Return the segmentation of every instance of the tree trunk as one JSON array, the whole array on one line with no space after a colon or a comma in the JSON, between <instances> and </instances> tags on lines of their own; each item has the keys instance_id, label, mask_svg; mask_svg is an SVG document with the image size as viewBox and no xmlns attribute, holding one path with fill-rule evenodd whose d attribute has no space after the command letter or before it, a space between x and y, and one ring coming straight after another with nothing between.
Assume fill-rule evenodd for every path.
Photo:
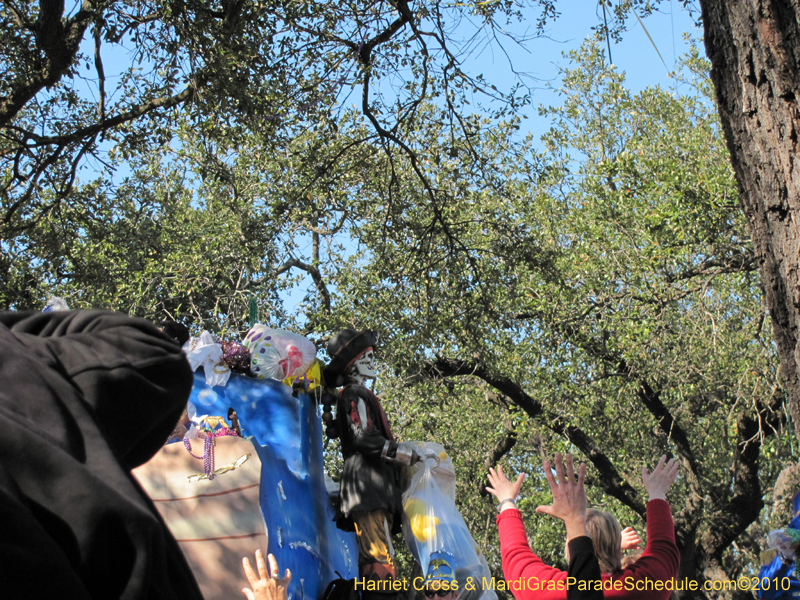
<instances>
[{"instance_id":1,"label":"tree trunk","mask_svg":"<svg viewBox=\"0 0 800 600\"><path fill-rule=\"evenodd\" d=\"M740 200L760 263L760 271L780 357L782 381L788 394L789 408L796 435L800 441L800 347L798 341L800 326L800 164L797 158L800 117L798 99L800 92L800 0L701 0L707 54L712 64L712 76L722 123L739 188Z\"/></svg>"}]
</instances>

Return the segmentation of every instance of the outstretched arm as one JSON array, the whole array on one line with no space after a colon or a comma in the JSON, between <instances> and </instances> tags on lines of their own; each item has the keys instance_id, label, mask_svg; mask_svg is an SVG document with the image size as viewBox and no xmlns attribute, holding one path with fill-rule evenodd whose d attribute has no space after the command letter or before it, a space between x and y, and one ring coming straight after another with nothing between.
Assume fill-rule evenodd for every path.
<instances>
[{"instance_id":1,"label":"outstretched arm","mask_svg":"<svg viewBox=\"0 0 800 600\"><path fill-rule=\"evenodd\" d=\"M565 467L560 454L556 454L555 464L558 480L553 476L550 461L545 461L544 470L553 494L552 505L538 507L536 512L545 513L565 521L571 557L569 571L565 572L546 565L529 547L520 514L512 502L503 503L498 520L503 569L506 578L512 585L515 581L537 579L540 587L538 592L520 592L514 596L519 600L563 600L565 592L568 600L600 600L603 596L602 589L596 591L594 584L600 580L601 574L591 539L585 536L586 495L583 481L585 476L585 465L581 464L576 481L572 458L568 454ZM516 498L525 476L521 473L514 482L508 480L500 466L496 471L491 468L488 476L490 487L485 488L501 501ZM578 589L578 581L591 582L590 591ZM542 582L555 582L552 587L545 587Z\"/></svg>"},{"instance_id":2,"label":"outstretched arm","mask_svg":"<svg viewBox=\"0 0 800 600\"><path fill-rule=\"evenodd\" d=\"M498 466L497 470L490 468L487 476L490 486L486 486L486 490L495 496L499 503L499 510L501 513L506 510L516 508L516 500L525 478L525 473L520 473L515 482L510 482L503 472L502 466Z\"/></svg>"},{"instance_id":3,"label":"outstretched arm","mask_svg":"<svg viewBox=\"0 0 800 600\"><path fill-rule=\"evenodd\" d=\"M676 478L679 470L679 463L673 458L666 462L666 455L662 455L657 465L649 474L646 465L642 467L642 478L645 489L647 491L649 500L666 500L666 496L667 492Z\"/></svg>"},{"instance_id":4,"label":"outstretched arm","mask_svg":"<svg viewBox=\"0 0 800 600\"><path fill-rule=\"evenodd\" d=\"M553 501L551 505L537 507L537 512L551 515L565 521L570 558L567 583L567 600L602 600L604 596L602 586L598 589L596 584L602 581L600 569L591 538L586 535L585 519L587 500L584 484L586 465L581 462L576 482L572 457L569 453L566 457L566 472L560 453L556 453L555 460L557 481L553 475L549 459L544 462L545 474L553 494Z\"/></svg>"},{"instance_id":5,"label":"outstretched arm","mask_svg":"<svg viewBox=\"0 0 800 600\"><path fill-rule=\"evenodd\" d=\"M680 553L676 545L675 530L670 507L665 498L678 473L678 463L674 459L666 462L666 456L662 456L654 469L649 474L646 467L643 467L643 482L649 498L647 506L647 542L643 554L636 562L637 571L645 578L665 581L678 576L680 564Z\"/></svg>"}]
</instances>

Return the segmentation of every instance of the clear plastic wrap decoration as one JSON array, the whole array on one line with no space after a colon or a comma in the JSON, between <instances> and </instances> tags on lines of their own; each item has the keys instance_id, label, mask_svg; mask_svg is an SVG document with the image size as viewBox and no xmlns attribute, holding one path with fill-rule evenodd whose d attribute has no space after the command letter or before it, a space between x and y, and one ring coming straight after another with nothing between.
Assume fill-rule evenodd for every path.
<instances>
[{"instance_id":1,"label":"clear plastic wrap decoration","mask_svg":"<svg viewBox=\"0 0 800 600\"><path fill-rule=\"evenodd\" d=\"M469 531L466 524L455 506L455 474L452 462L442 446L434 443L406 442L425 458L410 469L410 483L403 497L403 533L410 550L422 568L423 577L429 573L432 557L448 556L460 590L459 600L495 600L497 594L490 588L492 576L485 558ZM464 586L471 577L471 586ZM488 584L484 590L484 581Z\"/></svg>"},{"instance_id":2,"label":"clear plastic wrap decoration","mask_svg":"<svg viewBox=\"0 0 800 600\"><path fill-rule=\"evenodd\" d=\"M316 395L320 393L320 388L322 379L321 372L321 364L316 358L307 371L299 375L293 375L288 377L283 380L284 384L292 388L294 384L298 379L304 384L306 392Z\"/></svg>"},{"instance_id":3,"label":"clear plastic wrap decoration","mask_svg":"<svg viewBox=\"0 0 800 600\"><path fill-rule=\"evenodd\" d=\"M767 549L777 549L780 554L785 558L793 560L800 545L800 531L792 528L785 528L787 529L774 530L769 533L767 537L768 540Z\"/></svg>"},{"instance_id":4,"label":"clear plastic wrap decoration","mask_svg":"<svg viewBox=\"0 0 800 600\"><path fill-rule=\"evenodd\" d=\"M309 369L316 357L316 348L313 343L306 338L291 331L271 329L261 324L256 324L248 333L243 344L251 351L251 371L256 378L269 378L281 381L287 378L301 376Z\"/></svg>"}]
</instances>

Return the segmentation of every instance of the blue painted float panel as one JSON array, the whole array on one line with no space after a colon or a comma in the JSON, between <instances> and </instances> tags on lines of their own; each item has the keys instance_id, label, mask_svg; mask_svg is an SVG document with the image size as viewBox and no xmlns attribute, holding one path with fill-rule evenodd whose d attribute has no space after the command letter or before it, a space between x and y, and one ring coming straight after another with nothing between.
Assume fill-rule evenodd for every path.
<instances>
[{"instance_id":1,"label":"blue painted float panel","mask_svg":"<svg viewBox=\"0 0 800 600\"><path fill-rule=\"evenodd\" d=\"M288 386L273 380L259 380L233 374L225 387L208 387L201 369L195 375L190 401L195 404L198 414L227 416L229 406L236 410L244 436L252 438L262 464L260 491L261 507L268 534L268 551L275 555L282 573L288 567L293 575L289 591L289 600L319 600L329 581L340 576L348 579L356 577L358 552L354 534L340 531L333 522L334 510L326 491L324 476L321 420L315 402L305 394L293 399Z\"/></svg>"}]
</instances>

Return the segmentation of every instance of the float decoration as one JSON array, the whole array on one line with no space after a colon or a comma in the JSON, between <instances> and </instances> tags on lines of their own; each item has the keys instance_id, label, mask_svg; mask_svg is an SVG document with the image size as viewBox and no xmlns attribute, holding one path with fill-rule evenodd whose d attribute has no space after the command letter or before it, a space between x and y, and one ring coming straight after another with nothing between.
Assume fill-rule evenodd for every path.
<instances>
[{"instance_id":1,"label":"float decoration","mask_svg":"<svg viewBox=\"0 0 800 600\"><path fill-rule=\"evenodd\" d=\"M190 563L206 600L229 600L241 594L241 559L259 549L275 555L281 567L298 574L291 582L287 600L317 600L337 573L348 579L356 577L358 550L354 534L340 531L332 520L336 513L327 493L323 463L322 428L315 401L302 393L295 399L280 381L255 379L233 374L225 388L209 386L202 372L195 373L191 397L193 421L186 417L186 423L196 426L196 439L189 439L194 456L201 456L206 428L216 432L226 425L217 415L227 415L231 423L239 423L244 437L229 435L214 438L214 468L201 469L180 442L166 445L150 462L136 469L135 474L150 495Z\"/></svg>"},{"instance_id":2,"label":"float decoration","mask_svg":"<svg viewBox=\"0 0 800 600\"><path fill-rule=\"evenodd\" d=\"M256 324L248 333L244 341L244 345L251 353L250 369L254 377L261 379L269 378L281 381L302 376L309 370L316 359L316 348L312 342L301 335L290 331L271 329L262 324Z\"/></svg>"},{"instance_id":3,"label":"float decoration","mask_svg":"<svg viewBox=\"0 0 800 600\"><path fill-rule=\"evenodd\" d=\"M472 592L462 588L462 593L467 594L469 600L495 600L496 594L490 589L482 590L482 581L490 582L492 576L485 558L472 537L467 526L455 505L455 473L452 461L439 443L405 442L425 459L410 468L411 478L408 488L403 494L403 532L409 548L427 577L439 578L438 571L445 565L451 569L461 589L469 576L477 584Z\"/></svg>"},{"instance_id":4,"label":"float decoration","mask_svg":"<svg viewBox=\"0 0 800 600\"><path fill-rule=\"evenodd\" d=\"M202 365L205 371L206 383L210 386L225 386L230 377L231 369L222 361L223 351L221 345L217 343L211 333L203 331L199 337L191 337L183 347L193 372Z\"/></svg>"}]
</instances>

